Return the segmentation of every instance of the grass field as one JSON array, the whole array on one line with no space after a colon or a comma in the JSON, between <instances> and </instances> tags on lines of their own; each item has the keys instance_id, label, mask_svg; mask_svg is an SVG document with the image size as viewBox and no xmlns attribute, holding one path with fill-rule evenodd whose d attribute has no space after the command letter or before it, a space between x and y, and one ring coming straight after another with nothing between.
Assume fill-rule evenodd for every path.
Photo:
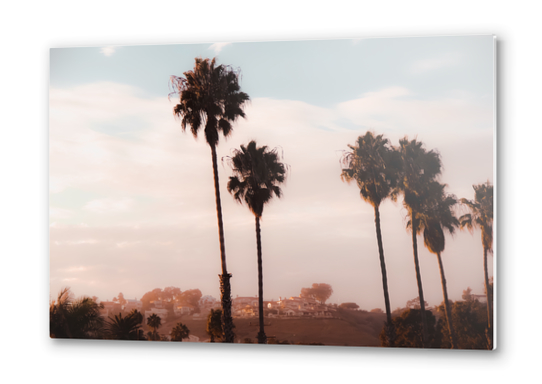
<instances>
[{"instance_id":1,"label":"grass field","mask_svg":"<svg viewBox=\"0 0 542 384\"><path fill-rule=\"evenodd\" d=\"M265 332L268 337L274 337L281 342L287 341L292 344L305 344L318 343L326 345L345 346L381 346L378 336L385 320L385 314L343 310L339 310L334 318L295 318L291 319L283 318L265 319ZM208 336L205 331L206 327L206 320L194 320L189 317L184 317L171 320L164 323L158 332L165 335L169 333L176 323L181 322L189 328L191 334L199 337L201 341L207 340ZM254 343L259 329L257 318L248 319L234 318L236 342L243 342L245 338L250 338Z\"/></svg>"}]
</instances>

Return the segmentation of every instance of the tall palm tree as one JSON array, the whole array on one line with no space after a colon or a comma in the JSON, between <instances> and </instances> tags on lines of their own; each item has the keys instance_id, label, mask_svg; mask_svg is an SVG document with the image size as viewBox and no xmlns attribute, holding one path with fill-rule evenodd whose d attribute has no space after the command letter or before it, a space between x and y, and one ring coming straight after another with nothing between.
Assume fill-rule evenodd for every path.
<instances>
[{"instance_id":1,"label":"tall palm tree","mask_svg":"<svg viewBox=\"0 0 542 384\"><path fill-rule=\"evenodd\" d=\"M258 274L259 314L259 323L260 329L257 336L259 344L265 344L267 339L264 330L263 295L263 276L260 220L263 213L264 205L270 201L274 195L279 198L283 195L279 185L285 181L286 165L281 162L276 149L270 151L267 146L257 147L256 141L250 141L246 147L242 145L240 150L235 150L231 162L234 176L230 177L227 187L229 191L238 202L245 202L248 207L255 217L257 248Z\"/></svg>"},{"instance_id":2,"label":"tall palm tree","mask_svg":"<svg viewBox=\"0 0 542 384\"><path fill-rule=\"evenodd\" d=\"M435 182L431 182L428 189L429 194L422 211L417 213L418 233L423 231L424 243L426 247L429 251L437 256L439 266L444 303L445 314L450 332L450 336L452 349L458 349L458 344L457 337L453 326L451 305L448 299L446 280L441 255L445 247L445 243L444 228L452 235L459 225L459 221L455 216L452 209L457 203L455 196L446 194L445 189L446 185Z\"/></svg>"},{"instance_id":3,"label":"tall palm tree","mask_svg":"<svg viewBox=\"0 0 542 384\"><path fill-rule=\"evenodd\" d=\"M121 313L120 313L112 318L110 316L107 324L109 337L118 340L139 340L143 339L143 331L141 330L141 326L143 319L143 315L138 311L134 309L128 314L123 317Z\"/></svg>"},{"instance_id":4,"label":"tall palm tree","mask_svg":"<svg viewBox=\"0 0 542 384\"><path fill-rule=\"evenodd\" d=\"M219 131L226 137L230 135L232 130L232 123L236 121L238 117L246 117L242 108L249 99L247 94L240 91L239 80L240 72L229 66L221 65L216 65L215 59L208 59L196 58L194 70L184 72L184 77L171 76L171 84L175 90L172 94L179 94L179 102L174 108L174 115L181 119L181 125L184 132L189 125L193 136L197 137L199 131L203 127L206 140L211 149L220 249L222 273L220 277L221 297L224 328L224 341L232 343L234 339L231 311L231 288L230 281L231 275L227 271L224 234L220 194L216 147L219 141Z\"/></svg>"},{"instance_id":5,"label":"tall palm tree","mask_svg":"<svg viewBox=\"0 0 542 384\"><path fill-rule=\"evenodd\" d=\"M172 330L170 334L172 342L173 341L177 341L182 342L182 340L189 337L190 332L188 328L185 324L179 323L172 329Z\"/></svg>"},{"instance_id":6,"label":"tall palm tree","mask_svg":"<svg viewBox=\"0 0 542 384\"><path fill-rule=\"evenodd\" d=\"M492 291L489 286L488 269L488 264L487 259L488 253L493 253L493 185L488 181L485 183L473 186L475 193L475 200L461 199L461 203L469 207L470 213L464 215L459 218L461 229L467 229L472 232L474 228L480 228L481 232L481 237L483 249L484 283L487 297L486 299L487 303L488 329L487 333L489 348L492 349L493 332L492 329L492 306L493 302Z\"/></svg>"},{"instance_id":7,"label":"tall palm tree","mask_svg":"<svg viewBox=\"0 0 542 384\"><path fill-rule=\"evenodd\" d=\"M50 304L50 338L69 338L90 339L101 338L103 329L103 319L100 315L100 305L90 297L83 297L73 300L70 288L64 288L59 293L57 299Z\"/></svg>"},{"instance_id":8,"label":"tall palm tree","mask_svg":"<svg viewBox=\"0 0 542 384\"><path fill-rule=\"evenodd\" d=\"M379 208L381 203L390 196L397 180L397 169L398 165L396 152L391 147L388 140L381 135L375 136L373 132L368 131L364 136L359 136L355 145L349 145L350 151L345 154L342 159L344 166L341 175L342 180L349 183L355 181L360 191L361 198L373 206L374 210L377 242L378 246L387 319L385 326L389 346L394 346L395 333L392 321L387 276L382 238Z\"/></svg>"},{"instance_id":9,"label":"tall palm tree","mask_svg":"<svg viewBox=\"0 0 542 384\"><path fill-rule=\"evenodd\" d=\"M428 193L427 189L430 182L435 180L441 174L441 163L440 156L435 150L427 151L424 147L423 143L416 140L410 140L406 137L399 141L398 151L400 155L402 165L397 188L392 194L403 193L404 201L404 205L408 211L412 235L413 253L417 283L422 313L423 314L425 310L425 305L421 275L419 264L417 244L418 222L417 212L420 212L424 203ZM428 347L429 340L426 321L426 317L421 315L422 324L424 347Z\"/></svg>"}]
</instances>

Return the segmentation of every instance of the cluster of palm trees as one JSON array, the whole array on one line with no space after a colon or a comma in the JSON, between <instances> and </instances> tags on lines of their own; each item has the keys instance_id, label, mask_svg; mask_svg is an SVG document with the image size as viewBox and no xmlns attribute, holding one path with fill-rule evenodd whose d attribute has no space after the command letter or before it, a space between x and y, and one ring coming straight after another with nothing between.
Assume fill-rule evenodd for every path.
<instances>
[{"instance_id":1,"label":"cluster of palm trees","mask_svg":"<svg viewBox=\"0 0 542 384\"><path fill-rule=\"evenodd\" d=\"M72 294L69 288L63 288L59 293L56 300L51 302L49 311L50 319L50 338L96 339L123 340L140 340L163 341L168 338L159 334L158 330L162 325L161 319L156 313L149 316L146 323L152 330L145 335L142 328L144 318L141 312L134 309L129 313L124 315L120 312L112 317L104 318L99 311L104 308L102 304L98 304L95 299L88 297L73 299ZM170 341L181 341L189 337L190 332L186 325L178 322L170 333Z\"/></svg>"},{"instance_id":2,"label":"cluster of palm trees","mask_svg":"<svg viewBox=\"0 0 542 384\"><path fill-rule=\"evenodd\" d=\"M449 330L452 348L458 348L457 338L453 325L450 305L441 255L445 247L445 231L453 234L458 227L471 230L476 227L481 228L484 253L484 283L488 292L487 254L492 251L493 199L493 187L489 182L474 186L476 198L472 201L465 199L459 200L446 192L446 185L439 182L442 166L438 152L425 149L424 144L416 139L410 140L406 137L400 140L398 147L393 147L383 135L376 135L370 131L359 137L354 145L349 145L350 150L346 152L341 160L343 165L341 177L345 182L356 182L363 200L372 205L374 209L377 241L378 245L387 320L385 326L388 346L395 346L395 331L392 322L379 209L381 203L388 198L395 200L402 194L404 205L408 213L407 229L411 231L415 272L421 308L423 347L430 347L426 321L424 296L418 256L417 236L423 234L424 244L430 252L437 256L443 293L445 314ZM488 348L492 350L492 299L488 293L487 300L488 323L487 328ZM470 209L470 213L457 218L453 208L460 202Z\"/></svg>"},{"instance_id":3,"label":"cluster of palm trees","mask_svg":"<svg viewBox=\"0 0 542 384\"><path fill-rule=\"evenodd\" d=\"M171 83L175 94L179 96L179 102L174 108L174 115L181 119L181 126L184 131L188 126L195 138L203 127L206 140L211 149L219 237L222 274L220 278L223 341L230 343L234 342L233 323L231 313L231 287L230 282L231 274L227 273L226 255L219 184L216 148L218 144L220 131L226 138L232 131L232 124L240 117L245 117L243 107L249 100L249 95L240 91L239 80L239 71L224 65L217 65L215 60L196 58L194 70L184 72L184 77L171 76ZM233 156L228 158L234 172L228 183L228 190L238 202L246 204L255 217L258 265L258 282L260 329L257 337L259 343L266 343L263 318L263 276L260 222L265 204L271 200L273 196L280 197L282 193L279 185L285 181L286 165L282 163L276 149L270 149L266 146L258 147L256 141L251 141L245 146L241 145L240 150L235 150Z\"/></svg>"},{"instance_id":4,"label":"cluster of palm trees","mask_svg":"<svg viewBox=\"0 0 542 384\"><path fill-rule=\"evenodd\" d=\"M395 200L401 194L408 213L408 228L411 232L416 277L422 313L426 310L418 257L417 236L423 233L425 246L438 257L447 321L450 331L452 347L457 349L457 342L451 319L451 313L447 292L445 275L441 257L445 244L444 230L452 234L458 226L471 230L476 227L481 227L484 250L484 267L486 291L488 286L487 265L487 255L492 249L492 233L493 205L492 186L488 183L475 186L475 198L473 202L462 198L461 203L470 208L472 212L457 219L452 208L458 203L456 197L445 192L446 185L438 182L442 167L440 156L435 150L425 150L422 142L405 138L399 141L399 147L393 147L383 136L367 132L346 152L342 160L344 165L341 176L344 181L357 183L362 198L373 206L387 318L385 326L389 346L394 346L394 331L391 315L379 211L380 204L387 198ZM240 117L246 117L243 109L250 97L239 89L240 71L229 66L216 64L215 60L196 58L194 70L186 71L182 77L172 76L170 80L174 91L170 94L180 97L173 110L175 116L181 119L181 126L184 131L189 127L195 138L203 128L206 140L211 149L222 273L220 277L223 342L234 342L233 323L231 313L231 275L227 272L225 244L219 184L216 148L219 142L220 133L227 138L232 132L232 124ZM246 204L255 217L258 265L258 283L260 330L257 337L259 343L266 343L263 321L263 287L260 219L265 205L273 196L281 197L280 184L285 181L286 165L282 163L276 150L269 150L266 146L258 147L255 141L251 141L228 158L233 170L227 186L229 191L238 202ZM428 346L426 317L422 315L423 341L424 348ZM488 339L491 339L491 299L488 293Z\"/></svg>"}]
</instances>

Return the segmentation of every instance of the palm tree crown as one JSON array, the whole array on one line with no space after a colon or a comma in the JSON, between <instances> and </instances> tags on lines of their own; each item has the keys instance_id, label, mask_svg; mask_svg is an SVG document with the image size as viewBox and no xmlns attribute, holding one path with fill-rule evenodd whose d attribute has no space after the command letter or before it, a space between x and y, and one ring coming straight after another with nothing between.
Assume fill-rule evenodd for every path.
<instances>
[{"instance_id":1,"label":"palm tree crown","mask_svg":"<svg viewBox=\"0 0 542 384\"><path fill-rule=\"evenodd\" d=\"M488 181L485 183L473 186L475 193L475 197L474 202L465 198L461 199L461 203L466 205L471 212L460 217L460 224L461 228L465 228L471 231L475 228L480 228L482 233L482 239L483 247L492 253L493 248L493 185Z\"/></svg>"},{"instance_id":2,"label":"palm tree crown","mask_svg":"<svg viewBox=\"0 0 542 384\"><path fill-rule=\"evenodd\" d=\"M349 183L355 180L360 190L360 194L363 199L372 205L378 207L382 201L390 195L397 182L397 167L399 166L397 153L390 146L388 140L381 135L375 136L370 130L363 136L359 136L355 145L349 145L351 151L346 153L343 158L345 165L341 175L342 180Z\"/></svg>"},{"instance_id":3,"label":"palm tree crown","mask_svg":"<svg viewBox=\"0 0 542 384\"><path fill-rule=\"evenodd\" d=\"M276 149L270 151L267 146L257 147L256 141L250 141L246 147L241 145L241 150L234 150L234 156L230 158L234 176L231 176L227 186L228 190L239 203L245 202L253 214L257 217L261 217L263 213L264 205L271 200L274 195L279 198L283 195L279 184L285 182L286 165L279 161L279 156Z\"/></svg>"},{"instance_id":4,"label":"palm tree crown","mask_svg":"<svg viewBox=\"0 0 542 384\"><path fill-rule=\"evenodd\" d=\"M220 130L226 138L231 132L232 128L231 124L239 117L246 117L242 108L249 99L247 94L240 91L239 80L240 72L227 65L216 65L216 59L209 59L195 58L195 69L183 73L185 77L171 76L170 81L174 90L173 94L178 94L181 100L174 108L174 115L180 118L183 131L188 125L193 135L197 137L199 129L203 126L207 143L213 147L218 145Z\"/></svg>"}]
</instances>

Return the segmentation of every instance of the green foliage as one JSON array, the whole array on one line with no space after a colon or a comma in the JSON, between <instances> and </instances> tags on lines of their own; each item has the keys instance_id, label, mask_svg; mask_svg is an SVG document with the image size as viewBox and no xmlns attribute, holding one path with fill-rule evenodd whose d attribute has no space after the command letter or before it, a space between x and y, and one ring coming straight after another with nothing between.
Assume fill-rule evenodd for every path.
<instances>
[{"instance_id":1,"label":"green foliage","mask_svg":"<svg viewBox=\"0 0 542 384\"><path fill-rule=\"evenodd\" d=\"M171 338L171 341L177 341L182 342L182 339L188 338L190 333L190 332L187 326L179 322L172 330L170 334Z\"/></svg>"},{"instance_id":2,"label":"green foliage","mask_svg":"<svg viewBox=\"0 0 542 384\"><path fill-rule=\"evenodd\" d=\"M324 283L319 283L321 284L314 283L311 288L303 288L302 287L300 297L312 298L318 301L323 305L327 299L332 295L333 291L331 285Z\"/></svg>"}]
</instances>

